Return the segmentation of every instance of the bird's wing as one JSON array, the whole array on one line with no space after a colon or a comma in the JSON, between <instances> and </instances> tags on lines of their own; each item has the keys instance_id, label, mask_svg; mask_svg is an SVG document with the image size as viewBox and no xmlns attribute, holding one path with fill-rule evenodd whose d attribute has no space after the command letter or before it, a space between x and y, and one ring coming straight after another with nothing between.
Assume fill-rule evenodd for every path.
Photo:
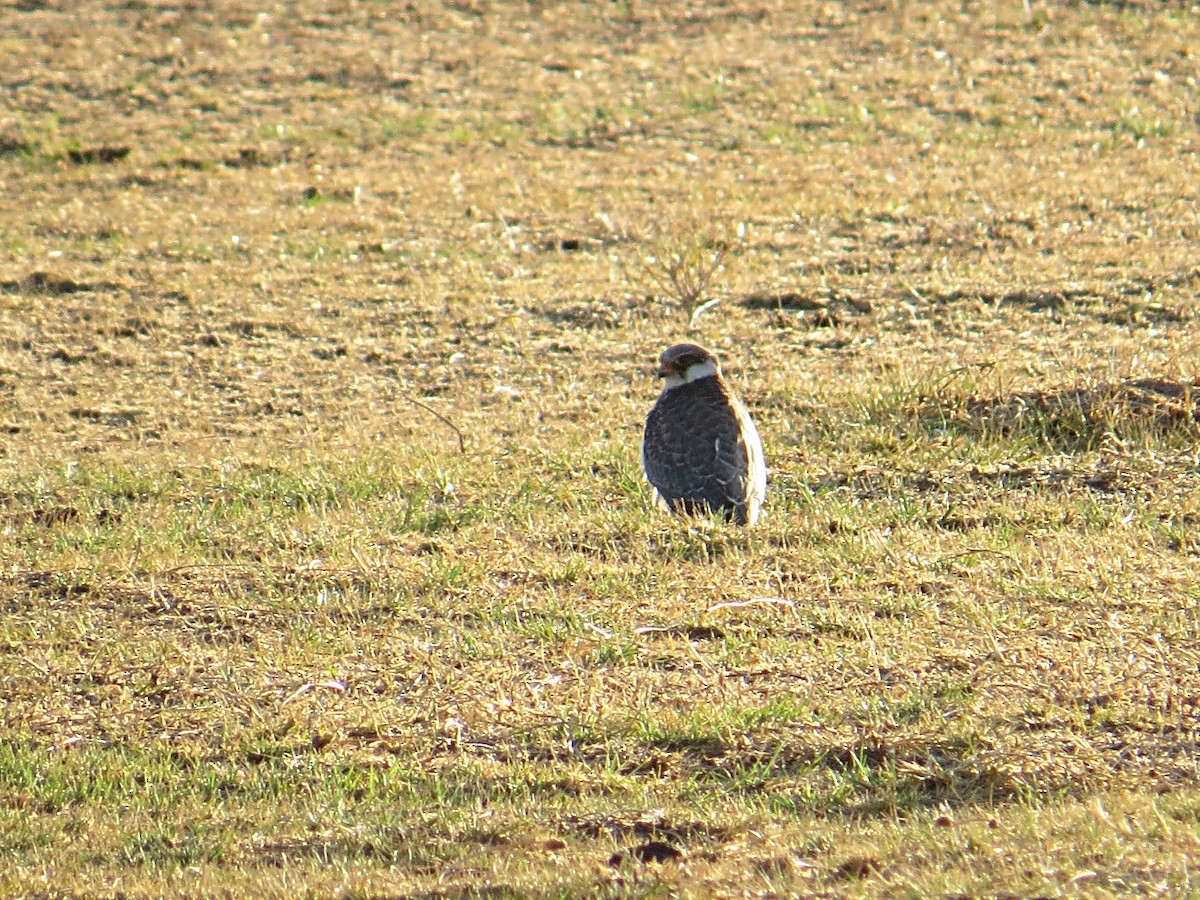
<instances>
[{"instance_id":1,"label":"bird's wing","mask_svg":"<svg viewBox=\"0 0 1200 900\"><path fill-rule=\"evenodd\" d=\"M758 511L765 499L767 486L767 466L760 436L747 408L737 398L733 398L733 406L741 424L741 431L747 459L747 472L746 501L749 521L752 525L758 516Z\"/></svg>"},{"instance_id":2,"label":"bird's wing","mask_svg":"<svg viewBox=\"0 0 1200 900\"><path fill-rule=\"evenodd\" d=\"M643 461L648 479L669 506L684 505L690 512L692 506L706 505L713 511L745 506L749 484L749 456L734 402L725 387L715 378L692 382L664 393L648 418L643 449Z\"/></svg>"}]
</instances>

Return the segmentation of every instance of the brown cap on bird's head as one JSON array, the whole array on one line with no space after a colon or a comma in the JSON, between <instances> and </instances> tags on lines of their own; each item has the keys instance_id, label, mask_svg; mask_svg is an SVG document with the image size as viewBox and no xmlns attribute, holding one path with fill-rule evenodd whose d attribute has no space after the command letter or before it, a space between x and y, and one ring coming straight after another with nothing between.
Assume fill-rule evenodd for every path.
<instances>
[{"instance_id":1,"label":"brown cap on bird's head","mask_svg":"<svg viewBox=\"0 0 1200 900\"><path fill-rule=\"evenodd\" d=\"M704 348L698 345L687 343L680 343L672 346L662 353L659 360L660 364L657 373L657 377L664 378L674 375L683 377L691 366L698 364L710 363L719 370L719 366L714 355Z\"/></svg>"}]
</instances>

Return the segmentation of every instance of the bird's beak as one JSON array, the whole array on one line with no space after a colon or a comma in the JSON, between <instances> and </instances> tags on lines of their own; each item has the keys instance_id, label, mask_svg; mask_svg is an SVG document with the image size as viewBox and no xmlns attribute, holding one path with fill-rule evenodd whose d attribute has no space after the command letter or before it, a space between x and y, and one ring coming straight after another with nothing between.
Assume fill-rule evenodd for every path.
<instances>
[{"instance_id":1,"label":"bird's beak","mask_svg":"<svg viewBox=\"0 0 1200 900\"><path fill-rule=\"evenodd\" d=\"M664 365L660 365L656 372L656 378L665 378L672 374L672 370L668 366Z\"/></svg>"}]
</instances>

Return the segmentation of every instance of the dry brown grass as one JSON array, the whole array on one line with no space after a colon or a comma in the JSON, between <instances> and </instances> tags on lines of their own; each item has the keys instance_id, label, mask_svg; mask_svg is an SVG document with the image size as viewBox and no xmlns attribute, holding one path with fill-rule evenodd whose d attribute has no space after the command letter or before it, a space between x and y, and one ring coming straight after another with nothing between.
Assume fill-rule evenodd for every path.
<instances>
[{"instance_id":1,"label":"dry brown grass","mask_svg":"<svg viewBox=\"0 0 1200 900\"><path fill-rule=\"evenodd\" d=\"M1187 4L718 4L300 3L283 6L20 2L0 13L0 466L0 890L11 896L877 896L1195 893L1200 845L1197 380L1200 18ZM649 361L681 336L712 345L758 417L773 473L768 515L755 530L690 528L651 509L636 461L641 422L656 392ZM641 264L665 245L701 260L711 234L736 234L704 296L723 301L698 319Z\"/></svg>"}]
</instances>

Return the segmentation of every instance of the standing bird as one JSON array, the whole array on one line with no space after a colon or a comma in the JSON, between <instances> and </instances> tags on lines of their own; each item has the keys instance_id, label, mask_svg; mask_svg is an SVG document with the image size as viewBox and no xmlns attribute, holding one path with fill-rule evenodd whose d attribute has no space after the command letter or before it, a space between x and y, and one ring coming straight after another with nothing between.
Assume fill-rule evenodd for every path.
<instances>
[{"instance_id":1,"label":"standing bird","mask_svg":"<svg viewBox=\"0 0 1200 900\"><path fill-rule=\"evenodd\" d=\"M658 377L665 379L663 391L647 418L642 449L644 471L660 502L679 515L717 514L740 525L755 524L766 492L766 467L761 441L748 411L723 379L718 362L711 352L697 345L684 343L672 346L661 355Z\"/></svg>"}]
</instances>

